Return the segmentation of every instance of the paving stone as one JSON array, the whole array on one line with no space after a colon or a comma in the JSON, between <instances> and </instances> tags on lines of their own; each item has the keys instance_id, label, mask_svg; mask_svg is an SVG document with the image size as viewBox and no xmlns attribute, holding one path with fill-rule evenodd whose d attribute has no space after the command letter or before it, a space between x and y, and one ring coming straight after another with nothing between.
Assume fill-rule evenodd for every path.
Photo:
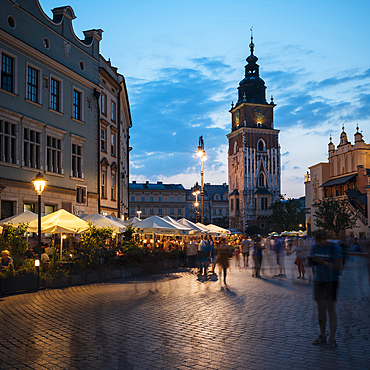
<instances>
[{"instance_id":1,"label":"paving stone","mask_svg":"<svg viewBox=\"0 0 370 370\"><path fill-rule=\"evenodd\" d=\"M312 346L311 341L318 336L316 305L312 298L312 285L307 281L296 281L296 268L293 257L286 257L286 278L273 278L276 269L270 257L263 260L263 279L252 278L252 269L236 268L231 264L227 287L222 286L220 280L199 281L195 270L118 279L111 283L93 284L62 289L45 290L26 294L3 297L0 301L0 359L7 359L0 368L69 369L259 369L370 369L370 289L368 284L366 266L361 258L351 257L343 271L337 305L338 319L338 348L331 350Z\"/></svg>"}]
</instances>

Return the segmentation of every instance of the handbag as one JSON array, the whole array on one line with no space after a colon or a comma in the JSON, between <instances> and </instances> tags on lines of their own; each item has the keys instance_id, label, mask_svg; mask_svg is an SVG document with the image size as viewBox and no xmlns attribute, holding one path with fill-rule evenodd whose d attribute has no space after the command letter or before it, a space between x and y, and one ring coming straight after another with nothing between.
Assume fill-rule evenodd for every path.
<instances>
[{"instance_id":1,"label":"handbag","mask_svg":"<svg viewBox=\"0 0 370 370\"><path fill-rule=\"evenodd\" d=\"M294 262L294 264L298 265L298 258L297 256Z\"/></svg>"}]
</instances>

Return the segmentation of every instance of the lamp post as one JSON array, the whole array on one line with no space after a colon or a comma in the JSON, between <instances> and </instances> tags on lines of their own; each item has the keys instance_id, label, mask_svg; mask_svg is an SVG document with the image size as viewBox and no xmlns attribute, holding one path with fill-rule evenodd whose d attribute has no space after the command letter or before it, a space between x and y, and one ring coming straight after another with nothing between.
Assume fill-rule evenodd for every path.
<instances>
[{"instance_id":1,"label":"lamp post","mask_svg":"<svg viewBox=\"0 0 370 370\"><path fill-rule=\"evenodd\" d=\"M203 137L201 136L200 135L199 141L198 150L196 154L200 158L201 162L201 209L201 223L204 223L204 195L203 180L203 176L204 172L203 171L203 163L207 158L207 156L205 154Z\"/></svg>"},{"instance_id":2,"label":"lamp post","mask_svg":"<svg viewBox=\"0 0 370 370\"><path fill-rule=\"evenodd\" d=\"M199 204L198 199L198 195L201 193L199 192L201 191L197 190L192 193L196 198L196 200L194 204L195 208L196 217L196 221L197 223L198 209Z\"/></svg>"},{"instance_id":3,"label":"lamp post","mask_svg":"<svg viewBox=\"0 0 370 370\"><path fill-rule=\"evenodd\" d=\"M140 220L140 216L142 212L143 211L139 210L137 212L139 220Z\"/></svg>"},{"instance_id":4,"label":"lamp post","mask_svg":"<svg viewBox=\"0 0 370 370\"><path fill-rule=\"evenodd\" d=\"M36 192L38 196L38 258L40 264L41 258L41 195L45 187L46 181L40 171L32 181ZM39 273L39 268L38 271Z\"/></svg>"}]
</instances>

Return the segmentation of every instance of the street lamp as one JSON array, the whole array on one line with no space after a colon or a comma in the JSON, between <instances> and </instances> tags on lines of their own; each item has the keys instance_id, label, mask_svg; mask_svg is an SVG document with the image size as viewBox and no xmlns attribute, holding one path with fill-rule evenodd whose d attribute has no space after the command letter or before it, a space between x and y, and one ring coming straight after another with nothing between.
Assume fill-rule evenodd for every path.
<instances>
[{"instance_id":1,"label":"street lamp","mask_svg":"<svg viewBox=\"0 0 370 370\"><path fill-rule=\"evenodd\" d=\"M201 193L199 192L201 191L197 190L192 193L196 198L196 200L194 204L195 208L196 217L196 221L197 223L198 209L199 204L198 199L198 195Z\"/></svg>"},{"instance_id":2,"label":"street lamp","mask_svg":"<svg viewBox=\"0 0 370 370\"><path fill-rule=\"evenodd\" d=\"M140 216L142 212L143 211L139 210L137 212L139 220L140 220Z\"/></svg>"},{"instance_id":3,"label":"street lamp","mask_svg":"<svg viewBox=\"0 0 370 370\"><path fill-rule=\"evenodd\" d=\"M46 181L47 181L39 171L34 180L32 180L35 190L38 196L38 260L41 261L41 195L45 187Z\"/></svg>"},{"instance_id":4,"label":"street lamp","mask_svg":"<svg viewBox=\"0 0 370 370\"><path fill-rule=\"evenodd\" d=\"M205 154L203 137L201 136L200 135L199 141L198 150L196 154L200 158L201 162L201 209L201 223L204 223L204 195L203 180L203 176L204 172L203 171L203 163L207 158L207 156Z\"/></svg>"}]
</instances>

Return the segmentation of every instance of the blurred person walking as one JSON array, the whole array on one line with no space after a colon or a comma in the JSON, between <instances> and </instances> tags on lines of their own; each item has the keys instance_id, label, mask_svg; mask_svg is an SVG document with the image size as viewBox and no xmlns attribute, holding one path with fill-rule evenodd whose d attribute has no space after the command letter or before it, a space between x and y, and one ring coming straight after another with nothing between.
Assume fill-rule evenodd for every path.
<instances>
[{"instance_id":1,"label":"blurred person walking","mask_svg":"<svg viewBox=\"0 0 370 370\"><path fill-rule=\"evenodd\" d=\"M299 276L298 275L297 279L305 279L305 268L304 266L306 257L304 245L304 240L301 238L299 238L296 245L295 249L290 252L292 253L296 252L296 258L294 263L296 264L298 268L298 272Z\"/></svg>"},{"instance_id":2,"label":"blurred person walking","mask_svg":"<svg viewBox=\"0 0 370 370\"><path fill-rule=\"evenodd\" d=\"M339 282L339 276L342 266L342 256L340 247L335 243L327 241L325 231L319 229L315 234L315 243L312 247L309 257L309 263L313 265L314 279L314 299L317 303L318 313L318 318L320 329L320 335L311 343L314 345L320 345L326 343L325 348L333 348L337 347L335 337L337 326L337 320L336 305ZM327 312L329 317L329 323L330 333L329 340L326 339L326 330Z\"/></svg>"},{"instance_id":3,"label":"blurred person walking","mask_svg":"<svg viewBox=\"0 0 370 370\"><path fill-rule=\"evenodd\" d=\"M248 263L250 252L250 248L252 244L252 241L246 236L245 235L241 243L243 258L244 267L248 267Z\"/></svg>"},{"instance_id":4,"label":"blurred person walking","mask_svg":"<svg viewBox=\"0 0 370 370\"><path fill-rule=\"evenodd\" d=\"M261 237L257 236L255 239L255 241L252 248L252 254L254 262L254 269L255 271L253 275L252 273L252 276L257 277L261 277L260 275L262 260L262 250L263 248L261 244Z\"/></svg>"},{"instance_id":5,"label":"blurred person walking","mask_svg":"<svg viewBox=\"0 0 370 370\"><path fill-rule=\"evenodd\" d=\"M220 272L219 275L221 275L221 270L223 273L223 281L226 286L226 282L227 270L229 266L229 259L231 251L230 247L226 244L226 240L225 238L221 238L219 242L218 248L217 259L217 264L218 262L220 268Z\"/></svg>"}]
</instances>

